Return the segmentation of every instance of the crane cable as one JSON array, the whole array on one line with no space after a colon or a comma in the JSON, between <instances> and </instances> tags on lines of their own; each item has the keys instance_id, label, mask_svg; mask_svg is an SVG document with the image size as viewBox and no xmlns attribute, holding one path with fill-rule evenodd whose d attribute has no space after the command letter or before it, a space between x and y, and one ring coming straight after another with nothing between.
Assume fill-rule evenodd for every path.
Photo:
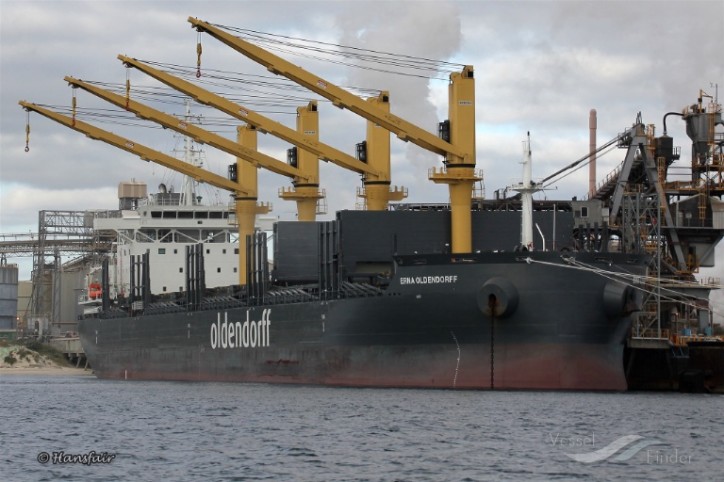
<instances>
[{"instance_id":1,"label":"crane cable","mask_svg":"<svg viewBox=\"0 0 724 482\"><path fill-rule=\"evenodd\" d=\"M590 163L590 157L607 149L603 154L609 153L608 152L613 149L615 143L629 134L630 129L623 133L619 134L609 141L596 149L595 151L590 152L584 156L565 167L548 176L538 183L542 185L547 182L549 182L542 187L547 187L564 178L564 176L559 179L550 181L565 172L576 167L584 161L588 160ZM579 169L589 163L586 163L578 167ZM569 172L566 176L570 174Z\"/></svg>"},{"instance_id":2,"label":"crane cable","mask_svg":"<svg viewBox=\"0 0 724 482\"><path fill-rule=\"evenodd\" d=\"M308 39L267 33L218 24L213 25L217 27L235 33L238 37L257 45L261 44L267 49L341 65L399 75L436 79L434 76L405 72L401 69L409 69L415 71L442 72L454 72L465 66L462 64L416 56L379 51ZM335 56L347 59L357 59L358 61L386 65L397 67L397 71L378 68L366 67L362 65L339 60L330 60L328 56ZM299 53L300 49L309 53Z\"/></svg>"}]
</instances>

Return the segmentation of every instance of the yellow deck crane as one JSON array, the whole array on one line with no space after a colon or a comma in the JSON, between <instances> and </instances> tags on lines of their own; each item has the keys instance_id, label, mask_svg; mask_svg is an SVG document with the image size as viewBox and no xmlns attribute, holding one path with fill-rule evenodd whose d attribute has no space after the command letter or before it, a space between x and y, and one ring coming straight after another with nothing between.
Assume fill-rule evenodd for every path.
<instances>
[{"instance_id":1,"label":"yellow deck crane","mask_svg":"<svg viewBox=\"0 0 724 482\"><path fill-rule=\"evenodd\" d=\"M137 156L146 161L158 164L181 173L197 181L204 182L218 188L232 192L235 199L235 208L239 226L239 243L243 245L247 236L253 234L256 213L268 212L268 205L257 204L256 166L242 157L237 157L236 168L239 175L238 180L234 181L155 150L129 139L68 116L26 101L18 102L25 110L36 112L67 127L82 133L94 140L99 140ZM255 132L244 132L249 129L240 128L239 137L240 143L246 145L252 156L259 153L251 150L255 145ZM239 283L245 286L247 269L246 250L240 245L239 254Z\"/></svg>"},{"instance_id":2,"label":"yellow deck crane","mask_svg":"<svg viewBox=\"0 0 724 482\"><path fill-rule=\"evenodd\" d=\"M315 217L316 205L318 197L318 175L314 167L305 163L306 171L256 151L256 141L253 149L201 128L193 124L183 121L172 115L157 110L124 96L108 91L97 86L66 75L65 80L75 88L80 88L119 107L134 113L140 118L150 120L184 135L193 138L196 142L204 143L228 153L245 159L272 172L292 178L294 183L307 188L295 198L298 206L298 220L303 221L313 221ZM316 111L306 111L302 109L299 114L309 122L313 122Z\"/></svg>"},{"instance_id":3,"label":"yellow deck crane","mask_svg":"<svg viewBox=\"0 0 724 482\"><path fill-rule=\"evenodd\" d=\"M366 141L358 145L357 152L358 157L362 158L372 166L380 170L382 175L365 175L362 189L358 189L357 196L364 199L365 209L372 211L386 210L390 201L399 201L407 197L407 189L403 187L390 187L390 169L391 165L390 154L390 132L368 119L366 129ZM388 113L390 108L389 99L389 93L383 91L376 97L367 98L367 101Z\"/></svg>"},{"instance_id":4,"label":"yellow deck crane","mask_svg":"<svg viewBox=\"0 0 724 482\"><path fill-rule=\"evenodd\" d=\"M444 123L443 138L437 136L356 96L337 86L255 45L237 37L211 24L189 16L188 21L200 32L205 32L265 67L274 74L282 75L329 100L338 107L345 108L394 133L401 139L415 144L445 157L445 168L430 170L429 177L432 181L449 185L451 208L451 236L453 253L468 253L472 251L471 210L473 184L482 178L475 169L475 96L473 70L472 66L465 66L462 71L451 74L449 90L449 124Z\"/></svg>"},{"instance_id":5,"label":"yellow deck crane","mask_svg":"<svg viewBox=\"0 0 724 482\"><path fill-rule=\"evenodd\" d=\"M305 182L296 177L293 183L293 187L279 189L279 197L285 200L297 201L298 219L302 221L309 220L313 221L317 212L317 202L324 197L324 191L319 189L319 163L315 156L304 150L290 149L288 153L288 164L296 168L306 176ZM307 105L297 108L297 116L296 120L297 132L304 138L314 140L318 139L319 131L318 111L316 103L311 102Z\"/></svg>"},{"instance_id":6,"label":"yellow deck crane","mask_svg":"<svg viewBox=\"0 0 724 482\"><path fill-rule=\"evenodd\" d=\"M398 201L407 196L404 188L391 187L389 141L389 131L378 128L374 122L368 122L366 148L362 153L364 159L358 159L320 141L317 136L304 135L305 132L318 132L318 121L310 114L316 111L316 102L310 103L307 107L298 109L297 131L259 114L248 108L138 60L124 55L117 56L127 67L136 68L170 87L191 97L198 102L215 108L258 129L259 131L271 134L293 144L302 151L298 158L300 170L308 174L310 179L317 179L318 169L313 171L307 170L318 164L309 155L335 164L363 175L364 190L359 192L360 196L366 198L368 210L386 210L390 201ZM314 183L309 182L303 185L298 183L295 190L282 190L282 197L291 198L296 194L304 195ZM379 96L368 99L372 103L389 112L389 95L384 91Z\"/></svg>"}]
</instances>

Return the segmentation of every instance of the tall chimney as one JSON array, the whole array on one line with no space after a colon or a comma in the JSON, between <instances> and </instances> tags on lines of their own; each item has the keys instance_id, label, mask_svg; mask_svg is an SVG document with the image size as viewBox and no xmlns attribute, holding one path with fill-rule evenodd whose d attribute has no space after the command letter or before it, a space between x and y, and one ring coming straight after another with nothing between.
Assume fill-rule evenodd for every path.
<instances>
[{"instance_id":1,"label":"tall chimney","mask_svg":"<svg viewBox=\"0 0 724 482\"><path fill-rule=\"evenodd\" d=\"M589 150L590 154L589 171L589 193L588 198L590 199L595 195L596 189L596 141L597 119L597 113L595 109L591 109L589 115Z\"/></svg>"}]
</instances>

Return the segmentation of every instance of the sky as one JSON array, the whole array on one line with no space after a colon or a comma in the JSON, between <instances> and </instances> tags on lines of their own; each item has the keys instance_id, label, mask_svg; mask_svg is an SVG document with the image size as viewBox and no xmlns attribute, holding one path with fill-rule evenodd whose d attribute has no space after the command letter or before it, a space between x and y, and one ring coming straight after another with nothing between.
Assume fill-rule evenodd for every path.
<instances>
[{"instance_id":1,"label":"sky","mask_svg":"<svg viewBox=\"0 0 724 482\"><path fill-rule=\"evenodd\" d=\"M133 179L147 183L152 193L161 182L181 188L180 176L101 142L94 141L37 114L30 114L30 151L25 153L27 115L17 103L21 100L68 108L73 95L63 76L121 84L129 78L133 88L159 84L136 70L127 71L116 57L120 54L151 61L195 67L197 35L186 20L189 16L228 26L474 66L476 81L476 164L483 172L487 198L521 178L522 141L530 131L534 178L540 179L588 153L588 120L590 108L598 111L598 144L608 141L633 124L638 113L661 134L663 115L696 102L700 88L712 95L724 84L723 46L724 1L338 1L148 1L0 0L0 230L3 234L37 232L38 210L117 209L117 183ZM447 115L447 73L435 79L402 76L290 55L289 60L339 85L390 91L391 111L432 132ZM441 157L392 136L392 183L409 188L409 202L448 202L447 187L427 181L428 168L441 165ZM365 138L365 120L320 100L320 140L354 156L354 145ZM330 219L336 209L354 209L360 176L330 163L320 163L320 181L327 194ZM202 69L217 69L253 75L271 75L263 68L207 35L202 35ZM164 129L104 123L97 125L166 153L181 148L181 139ZM277 188L290 185L290 180L262 170L259 175L259 201L271 202L279 219L294 219L294 204L277 199ZM580 169L537 198L568 199L586 195L588 168ZM680 120L670 116L667 129L688 162L690 144ZM259 150L283 161L289 145L268 135L259 136ZM223 175L233 156L207 147L205 167ZM294 128L294 108L287 105L255 109ZM624 159L625 150L615 150L598 160L598 181ZM110 106L84 91L76 92L79 108ZM226 203L229 194L202 187L206 199ZM720 276L724 273L724 247L718 247L718 267L705 273ZM158 104L164 111L181 116L183 106ZM21 279L29 278L28 260L10 260L21 263ZM297 92L300 106L317 97L310 93ZM210 118L220 115L195 105L194 112ZM233 128L216 127L217 133L233 138Z\"/></svg>"}]
</instances>

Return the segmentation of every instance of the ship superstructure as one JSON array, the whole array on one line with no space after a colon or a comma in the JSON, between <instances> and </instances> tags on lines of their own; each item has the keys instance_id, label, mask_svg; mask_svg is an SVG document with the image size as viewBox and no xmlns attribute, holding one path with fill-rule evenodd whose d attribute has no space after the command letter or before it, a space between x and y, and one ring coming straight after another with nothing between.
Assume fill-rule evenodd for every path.
<instances>
[{"instance_id":1,"label":"ship superstructure","mask_svg":"<svg viewBox=\"0 0 724 482\"><path fill-rule=\"evenodd\" d=\"M165 191L146 195L147 185L137 182L124 182L119 185L119 196L122 202L133 202L133 208L95 213L94 230L98 237L115 239L114 248L110 262L112 268L110 277L111 287L119 296L126 296L130 290L132 261L147 253L155 273L151 280L151 293L157 294L184 290L185 248L191 244L204 243L206 251L206 286L213 287L234 284L238 281L238 268L235 261L238 257L239 245L233 218L234 211L224 204L211 205L195 202L182 204L183 194L179 192Z\"/></svg>"},{"instance_id":2,"label":"ship superstructure","mask_svg":"<svg viewBox=\"0 0 724 482\"><path fill-rule=\"evenodd\" d=\"M233 203L207 202L198 191L199 183L189 176L184 174L180 190L176 191L173 186L159 184L158 192L150 194L145 183L134 181L121 182L118 187L119 209L111 211L95 211L93 221L94 236L111 244L113 249L109 256L109 289L113 298L119 297L124 298L129 295L138 262L142 256L147 255L147 262L154 271L154 276L149 279L149 291L153 295L174 292L183 292L187 273L185 250L187 246L201 243L205 245L205 259L207 263L204 274L204 284L210 288L235 284L239 281L238 262L239 252L238 227ZM183 137L182 162L199 169L204 168L203 150L189 137ZM191 123L195 121L187 101L184 122ZM91 278L91 283L98 286L99 280L97 275ZM91 299L99 298L92 295L90 288L88 294Z\"/></svg>"}]
</instances>

